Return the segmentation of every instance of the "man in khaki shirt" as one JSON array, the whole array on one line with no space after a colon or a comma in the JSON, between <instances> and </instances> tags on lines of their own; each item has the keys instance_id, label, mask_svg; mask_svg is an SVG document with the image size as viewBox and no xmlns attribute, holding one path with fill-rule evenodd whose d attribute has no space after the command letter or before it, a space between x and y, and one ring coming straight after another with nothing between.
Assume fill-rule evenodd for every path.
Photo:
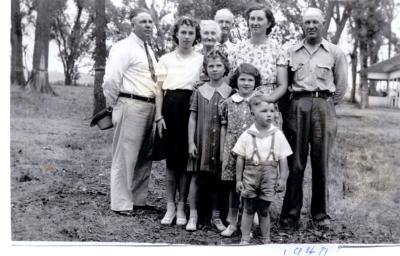
<instances>
[{"instance_id":1,"label":"man in khaki shirt","mask_svg":"<svg viewBox=\"0 0 400 256\"><path fill-rule=\"evenodd\" d=\"M294 153L288 159L290 172L287 183L287 190L284 199L280 221L281 225L285 227L296 227L300 218L303 199L303 193L302 188L304 173L306 167L309 148L310 152L312 172L312 191L311 214L315 223L321 226L329 226L330 222L328 212L328 194L327 179L329 171L329 160L331 148L337 131L337 125L335 107L342 99L347 87L347 73L348 68L345 55L338 47L325 40L321 35L325 22L323 13L319 9L310 8L304 11L302 25L305 37L303 41L289 49L289 61L290 71L293 75L293 80L289 87L291 98L289 109L285 114L284 131Z\"/></svg>"}]
</instances>

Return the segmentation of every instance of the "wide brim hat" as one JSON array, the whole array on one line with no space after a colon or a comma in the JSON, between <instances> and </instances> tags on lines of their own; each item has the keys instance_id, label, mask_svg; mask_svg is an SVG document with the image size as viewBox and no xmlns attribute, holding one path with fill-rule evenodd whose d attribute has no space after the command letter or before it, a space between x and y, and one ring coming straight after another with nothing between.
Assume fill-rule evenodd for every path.
<instances>
[{"instance_id":1,"label":"wide brim hat","mask_svg":"<svg viewBox=\"0 0 400 256\"><path fill-rule=\"evenodd\" d=\"M95 125L96 125L102 130L104 130L109 129L113 127L112 118L112 107L108 107L104 109L103 109L94 115L90 124L91 127Z\"/></svg>"}]
</instances>

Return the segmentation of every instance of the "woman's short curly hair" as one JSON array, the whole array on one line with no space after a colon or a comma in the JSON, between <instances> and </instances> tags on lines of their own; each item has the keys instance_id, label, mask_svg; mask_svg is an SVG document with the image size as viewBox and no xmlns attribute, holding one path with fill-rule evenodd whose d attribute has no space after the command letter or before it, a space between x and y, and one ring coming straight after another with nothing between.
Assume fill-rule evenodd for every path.
<instances>
[{"instance_id":1,"label":"woman's short curly hair","mask_svg":"<svg viewBox=\"0 0 400 256\"><path fill-rule=\"evenodd\" d=\"M237 81L240 75L244 73L245 74L251 75L254 77L255 81L255 88L256 88L261 85L261 75L257 68L254 66L248 63L243 63L239 65L239 66L234 72L230 79L230 86L234 89L238 89Z\"/></svg>"},{"instance_id":2,"label":"woman's short curly hair","mask_svg":"<svg viewBox=\"0 0 400 256\"><path fill-rule=\"evenodd\" d=\"M199 43L201 39L200 31L200 27L198 22L193 18L189 16L183 16L179 18L178 19L173 26L172 31L172 37L174 42L178 45L179 43L179 41L177 37L177 34L179 30L180 26L184 25L191 26L195 28L195 39L192 45L193 46Z\"/></svg>"},{"instance_id":3,"label":"woman's short curly hair","mask_svg":"<svg viewBox=\"0 0 400 256\"><path fill-rule=\"evenodd\" d=\"M224 75L225 76L227 76L229 74L230 66L228 58L226 54L219 50L215 49L207 53L204 57L203 63L203 67L204 73L208 76L207 66L210 60L211 59L215 59L220 58L225 68Z\"/></svg>"},{"instance_id":4,"label":"woman's short curly hair","mask_svg":"<svg viewBox=\"0 0 400 256\"><path fill-rule=\"evenodd\" d=\"M276 23L275 20L274 16L271 10L266 5L260 4L257 3L250 6L245 12L245 16L247 23L248 26L249 24L250 13L253 11L260 11L258 10L264 11L266 17L270 25L267 29L266 31L266 35L269 35L271 32Z\"/></svg>"}]
</instances>

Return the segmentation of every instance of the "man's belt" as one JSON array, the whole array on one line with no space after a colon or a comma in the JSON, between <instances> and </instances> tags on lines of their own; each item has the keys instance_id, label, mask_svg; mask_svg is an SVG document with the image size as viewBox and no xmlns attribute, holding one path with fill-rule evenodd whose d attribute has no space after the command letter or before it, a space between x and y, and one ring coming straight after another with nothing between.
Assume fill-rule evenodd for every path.
<instances>
[{"instance_id":1,"label":"man's belt","mask_svg":"<svg viewBox=\"0 0 400 256\"><path fill-rule=\"evenodd\" d=\"M121 97L133 99L139 100L151 103L155 103L155 98L144 97L142 96L126 93L120 92L119 95L119 97Z\"/></svg>"},{"instance_id":2,"label":"man's belt","mask_svg":"<svg viewBox=\"0 0 400 256\"><path fill-rule=\"evenodd\" d=\"M297 91L299 92L293 91L292 93L293 97L304 97L321 98L328 98L334 95L333 94L333 93L327 90L321 90L319 91Z\"/></svg>"}]
</instances>

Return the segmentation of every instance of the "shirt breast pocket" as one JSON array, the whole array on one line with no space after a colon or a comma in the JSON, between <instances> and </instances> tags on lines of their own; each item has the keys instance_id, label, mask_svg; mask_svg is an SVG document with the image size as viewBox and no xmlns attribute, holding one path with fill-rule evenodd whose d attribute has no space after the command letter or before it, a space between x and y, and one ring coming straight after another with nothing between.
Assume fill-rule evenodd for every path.
<instances>
[{"instance_id":1,"label":"shirt breast pocket","mask_svg":"<svg viewBox=\"0 0 400 256\"><path fill-rule=\"evenodd\" d=\"M308 65L303 64L299 64L292 67L292 71L294 72L294 79L298 81L304 80L306 77L308 73Z\"/></svg>"},{"instance_id":2,"label":"shirt breast pocket","mask_svg":"<svg viewBox=\"0 0 400 256\"><path fill-rule=\"evenodd\" d=\"M315 74L316 72L316 77L319 79L324 80L324 81L328 79L331 73L331 67L327 65L323 64L317 64L316 67Z\"/></svg>"}]
</instances>

